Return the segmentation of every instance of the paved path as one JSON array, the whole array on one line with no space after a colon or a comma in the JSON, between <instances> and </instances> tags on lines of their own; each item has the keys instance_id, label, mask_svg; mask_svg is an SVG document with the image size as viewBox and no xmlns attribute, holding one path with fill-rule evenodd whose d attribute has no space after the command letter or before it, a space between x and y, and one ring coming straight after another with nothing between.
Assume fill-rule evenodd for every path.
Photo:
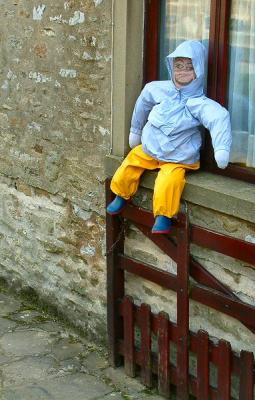
<instances>
[{"instance_id":1,"label":"paved path","mask_svg":"<svg viewBox=\"0 0 255 400\"><path fill-rule=\"evenodd\" d=\"M4 289L0 289L0 400L130 400L135 399L162 400L157 394L148 391L135 379L130 379L125 376L122 369L113 369L109 367L105 350L99 348L93 344L88 342L62 323L38 308L31 306L30 302L20 298Z\"/></svg>"}]
</instances>

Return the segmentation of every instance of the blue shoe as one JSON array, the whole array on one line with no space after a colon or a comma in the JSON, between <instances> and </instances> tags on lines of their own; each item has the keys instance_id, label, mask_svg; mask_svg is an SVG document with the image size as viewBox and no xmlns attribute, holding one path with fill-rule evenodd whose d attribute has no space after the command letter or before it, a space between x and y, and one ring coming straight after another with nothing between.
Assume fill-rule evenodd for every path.
<instances>
[{"instance_id":1,"label":"blue shoe","mask_svg":"<svg viewBox=\"0 0 255 400\"><path fill-rule=\"evenodd\" d=\"M108 214L113 215L119 214L124 208L127 202L128 201L119 196L116 196L114 200L108 205L106 210Z\"/></svg>"},{"instance_id":2,"label":"blue shoe","mask_svg":"<svg viewBox=\"0 0 255 400\"><path fill-rule=\"evenodd\" d=\"M172 223L171 218L161 215L160 215L156 217L155 222L152 228L152 233L155 234L165 234L170 233L172 225Z\"/></svg>"}]
</instances>

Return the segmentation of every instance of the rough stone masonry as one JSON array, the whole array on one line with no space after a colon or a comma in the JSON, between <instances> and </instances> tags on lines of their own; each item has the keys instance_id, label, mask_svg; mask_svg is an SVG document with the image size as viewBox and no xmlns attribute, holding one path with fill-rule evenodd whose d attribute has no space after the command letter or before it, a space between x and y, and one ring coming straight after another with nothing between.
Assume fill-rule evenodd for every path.
<instances>
[{"instance_id":1,"label":"rough stone masonry","mask_svg":"<svg viewBox=\"0 0 255 400\"><path fill-rule=\"evenodd\" d=\"M97 332L97 338L105 340L105 320L104 199L104 182L103 159L110 147L110 80L111 58L111 0L81 0L30 2L23 0L6 1L0 1L0 165L0 255L1 275L10 285L34 289L43 300L55 305L70 321L84 329L92 336Z\"/></svg>"}]
</instances>

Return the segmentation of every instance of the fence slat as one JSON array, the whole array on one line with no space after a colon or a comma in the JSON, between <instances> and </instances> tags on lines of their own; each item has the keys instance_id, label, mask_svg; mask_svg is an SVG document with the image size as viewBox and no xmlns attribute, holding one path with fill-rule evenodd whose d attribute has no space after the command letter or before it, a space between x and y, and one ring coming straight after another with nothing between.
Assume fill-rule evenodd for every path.
<instances>
[{"instance_id":1,"label":"fence slat","mask_svg":"<svg viewBox=\"0 0 255 400\"><path fill-rule=\"evenodd\" d=\"M106 245L107 253L106 251L107 259L107 323L108 331L109 353L109 361L111 366L115 367L121 365L121 360L118 354L118 340L123 339L123 326L122 321L118 314L118 301L124 297L124 273L125 272L116 267L119 265L119 254L124 252L124 240L123 219L119 217L117 218L106 213ZM110 190L109 186L111 181L107 179L106 182L106 204L108 205L113 199L114 195Z\"/></svg>"},{"instance_id":2,"label":"fence slat","mask_svg":"<svg viewBox=\"0 0 255 400\"><path fill-rule=\"evenodd\" d=\"M141 374L141 379L143 384L148 387L152 388L152 373L151 350L151 309L149 305L145 304L141 304L140 311L140 315L141 325L140 323L141 331L141 355L142 359Z\"/></svg>"},{"instance_id":3,"label":"fence slat","mask_svg":"<svg viewBox=\"0 0 255 400\"><path fill-rule=\"evenodd\" d=\"M207 332L200 330L197 336L197 400L204 400L209 398L209 337Z\"/></svg>"},{"instance_id":4,"label":"fence slat","mask_svg":"<svg viewBox=\"0 0 255 400\"><path fill-rule=\"evenodd\" d=\"M220 253L231 257L236 258L251 265L251 269L255 267L255 244L251 243L213 231L207 229L196 225L192 225L191 230L191 238L192 242L200 246L210 248L210 249Z\"/></svg>"},{"instance_id":5,"label":"fence slat","mask_svg":"<svg viewBox=\"0 0 255 400\"><path fill-rule=\"evenodd\" d=\"M189 341L189 295L188 291L189 275L189 229L187 216L183 214L179 214L178 219L177 242L178 243L177 250L177 278L178 282L177 295L177 321L178 331L177 354L177 375L178 379L177 386L177 400L187 400L189 397Z\"/></svg>"},{"instance_id":6,"label":"fence slat","mask_svg":"<svg viewBox=\"0 0 255 400\"><path fill-rule=\"evenodd\" d=\"M168 314L164 312L160 312L158 315L158 390L160 395L170 398L170 344L169 323L169 319Z\"/></svg>"},{"instance_id":7,"label":"fence slat","mask_svg":"<svg viewBox=\"0 0 255 400\"><path fill-rule=\"evenodd\" d=\"M119 267L124 270L141 277L152 282L156 283L161 286L168 289L173 290L177 290L177 282L176 275L170 273L165 271L163 271L159 268L146 264L130 258L125 255L120 255L120 262Z\"/></svg>"},{"instance_id":8,"label":"fence slat","mask_svg":"<svg viewBox=\"0 0 255 400\"><path fill-rule=\"evenodd\" d=\"M240 358L240 383L239 396L239 400L253 400L254 396L254 375L253 371L254 367L254 356L252 352L241 351Z\"/></svg>"},{"instance_id":9,"label":"fence slat","mask_svg":"<svg viewBox=\"0 0 255 400\"><path fill-rule=\"evenodd\" d=\"M135 328L134 319L134 309L135 311L133 300L131 296L125 296L123 301L124 313L123 312L124 318L124 347L125 351L124 358L124 366L126 374L131 377L135 377L135 359L134 326Z\"/></svg>"},{"instance_id":10,"label":"fence slat","mask_svg":"<svg viewBox=\"0 0 255 400\"><path fill-rule=\"evenodd\" d=\"M224 340L219 340L218 353L218 399L221 400L230 400L231 390L231 347L230 343Z\"/></svg>"}]
</instances>

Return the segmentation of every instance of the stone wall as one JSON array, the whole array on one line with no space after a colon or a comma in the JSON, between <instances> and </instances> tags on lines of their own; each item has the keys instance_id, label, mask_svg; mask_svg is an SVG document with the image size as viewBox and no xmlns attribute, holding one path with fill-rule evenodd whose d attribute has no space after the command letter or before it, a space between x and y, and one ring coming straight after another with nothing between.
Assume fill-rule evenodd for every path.
<instances>
[{"instance_id":1,"label":"stone wall","mask_svg":"<svg viewBox=\"0 0 255 400\"><path fill-rule=\"evenodd\" d=\"M104 219L104 158L110 149L111 105L110 79L111 69L111 0L80 0L29 2L22 0L8 2L0 1L0 155L0 191L1 201L0 232L1 276L14 286L33 288L43 299L56 306L69 320L86 329L92 335L101 328L100 339L105 337L105 274L104 241L105 234Z\"/></svg>"}]
</instances>

